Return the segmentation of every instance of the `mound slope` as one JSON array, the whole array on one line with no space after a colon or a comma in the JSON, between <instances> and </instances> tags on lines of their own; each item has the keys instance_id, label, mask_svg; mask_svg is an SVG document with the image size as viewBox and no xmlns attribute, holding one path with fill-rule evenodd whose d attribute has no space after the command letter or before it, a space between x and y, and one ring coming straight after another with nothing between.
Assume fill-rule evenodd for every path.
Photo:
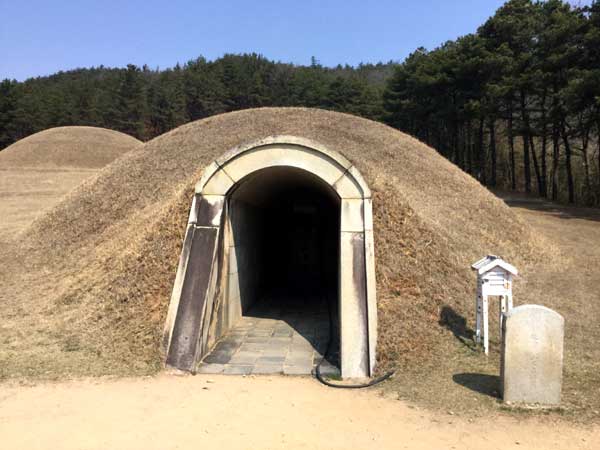
<instances>
[{"instance_id":1,"label":"mound slope","mask_svg":"<svg viewBox=\"0 0 600 450\"><path fill-rule=\"evenodd\" d=\"M123 133L102 128L83 126L68 126L53 128L36 133L21 140L0 151L0 168L4 169L17 167L24 168L73 168L100 169L124 153L142 144L136 139Z\"/></svg>"},{"instance_id":2,"label":"mound slope","mask_svg":"<svg viewBox=\"0 0 600 450\"><path fill-rule=\"evenodd\" d=\"M0 213L4 218L0 226L0 241L7 239L27 226L37 214L46 210L58 202L60 198L80 183L123 154L143 144L139 140L122 133L101 128L73 126L48 129L25 138L0 151Z\"/></svg>"},{"instance_id":3,"label":"mound slope","mask_svg":"<svg viewBox=\"0 0 600 450\"><path fill-rule=\"evenodd\" d=\"M427 359L439 338L449 334L439 324L441 308L449 308L459 316L472 318L472 282L468 264L485 253L501 254L517 264L525 264L536 251L535 241L528 227L500 200L425 144L382 124L344 114L300 108L268 108L223 114L182 126L145 144L141 150L122 156L92 181L81 186L26 231L26 238L14 250L21 256L2 273L8 287L0 307L10 314L4 330L23 330L1 355L0 366L12 372L6 376L48 373L54 374L149 373L161 366L159 343L194 187L205 166L234 146L273 135L293 135L316 141L348 158L361 172L373 192L374 223L379 319L378 359L381 368Z\"/></svg>"}]
</instances>

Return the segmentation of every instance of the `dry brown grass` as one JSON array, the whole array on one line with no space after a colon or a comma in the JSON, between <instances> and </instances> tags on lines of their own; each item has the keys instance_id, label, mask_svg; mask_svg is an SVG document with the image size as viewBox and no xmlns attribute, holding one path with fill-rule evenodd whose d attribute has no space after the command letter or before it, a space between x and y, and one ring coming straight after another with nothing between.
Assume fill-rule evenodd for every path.
<instances>
[{"instance_id":1,"label":"dry brown grass","mask_svg":"<svg viewBox=\"0 0 600 450\"><path fill-rule=\"evenodd\" d=\"M565 363L561 408L541 413L584 423L600 422L600 321L600 244L600 211L596 210L558 206L536 201L512 198L509 202L515 211L530 224L540 244L551 245L550 254L552 258L543 260L538 264L521 267L522 273L515 283L517 304L538 303L556 310L565 317ZM446 310L447 321L442 324L442 336L455 338L440 339L429 360L417 365L404 366L396 379L385 388L397 392L401 397L447 411L479 416L506 410L499 399L499 343L496 310L494 305L490 326L492 336L490 357L485 357L479 350L475 350L472 339L472 321L465 322L461 315ZM540 414L540 411L522 411L510 411L524 416Z\"/></svg>"},{"instance_id":2,"label":"dry brown grass","mask_svg":"<svg viewBox=\"0 0 600 450\"><path fill-rule=\"evenodd\" d=\"M52 207L68 192L84 180L94 175L103 167L133 148L141 146L141 142L122 133L94 127L59 127L40 132L19 141L0 152L0 210L3 218L0 224L0 242L9 240L30 224L36 216Z\"/></svg>"},{"instance_id":3,"label":"dry brown grass","mask_svg":"<svg viewBox=\"0 0 600 450\"><path fill-rule=\"evenodd\" d=\"M21 140L0 151L0 168L4 169L16 167L23 168L31 168L58 169L73 168L100 169L133 148L143 144L137 139L119 132L102 128L83 126L68 126L53 128L39 132Z\"/></svg>"},{"instance_id":4,"label":"dry brown grass","mask_svg":"<svg viewBox=\"0 0 600 450\"><path fill-rule=\"evenodd\" d=\"M440 347L453 342L453 334L439 323L442 312L451 308L457 317L472 321L473 278L468 265L486 253L501 254L523 269L548 255L528 226L500 200L423 143L381 124L339 113L296 108L269 108L225 114L185 125L151 141L114 162L97 177L77 187L64 201L28 228L18 245L4 250L11 263L3 267L2 316L7 318L0 325L0 377L46 377L155 372L161 365L159 343L194 185L206 165L233 146L280 133L307 137L347 156L360 170L373 190L380 331L378 358L381 368L423 366Z\"/></svg>"}]
</instances>

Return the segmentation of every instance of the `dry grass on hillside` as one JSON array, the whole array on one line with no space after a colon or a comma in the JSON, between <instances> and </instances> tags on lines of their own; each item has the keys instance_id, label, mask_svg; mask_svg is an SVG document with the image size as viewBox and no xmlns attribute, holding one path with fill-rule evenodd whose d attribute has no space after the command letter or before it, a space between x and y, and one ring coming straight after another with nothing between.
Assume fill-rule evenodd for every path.
<instances>
[{"instance_id":1,"label":"dry grass on hillside","mask_svg":"<svg viewBox=\"0 0 600 450\"><path fill-rule=\"evenodd\" d=\"M84 180L94 175L104 166L128 151L142 146L141 142L122 133L94 127L61 127L42 131L17 142L0 152L0 210L2 214L2 220L0 224L0 242L9 240L30 224L36 216L52 207L68 192Z\"/></svg>"},{"instance_id":2,"label":"dry grass on hillside","mask_svg":"<svg viewBox=\"0 0 600 450\"><path fill-rule=\"evenodd\" d=\"M600 422L600 322L600 289L600 211L582 208L572 208L544 203L539 200L511 198L507 200L519 215L523 217L545 244L552 243L551 257L537 264L520 267L521 273L515 284L515 301L517 305L531 303L541 304L556 310L565 317L565 361L561 408L544 413L564 417L583 423ZM472 415L485 415L505 409L498 397L500 346L497 319L497 303L493 300L490 315L491 347L490 356L486 357L474 347L472 336L473 320L465 321L462 315L446 308L442 315L447 319L439 322L455 335L453 339L441 339L430 360L422 364L406 367L386 389L395 391L403 398L452 412ZM521 411L521 415L539 415L540 411Z\"/></svg>"},{"instance_id":3,"label":"dry grass on hillside","mask_svg":"<svg viewBox=\"0 0 600 450\"><path fill-rule=\"evenodd\" d=\"M36 133L14 143L0 152L0 168L4 169L17 167L22 168L34 168L57 169L74 168L99 169L134 148L143 145L140 141L128 135L115 131L102 128L83 126L67 126L53 128Z\"/></svg>"},{"instance_id":4,"label":"dry grass on hillside","mask_svg":"<svg viewBox=\"0 0 600 450\"><path fill-rule=\"evenodd\" d=\"M0 376L46 377L51 376L152 372L160 368L159 342L194 184L207 163L238 144L278 134L295 135L315 140L349 158L361 171L374 193L374 204L380 333L378 357L381 367L400 366L428 359L438 342L450 335L438 324L444 304L470 320L472 307L470 262L489 252L501 254L522 266L534 255L535 243L529 229L502 202L431 149L416 140L384 125L344 114L297 108L267 108L231 113L188 124L159 137L114 162L96 178L80 186L60 204L30 227L17 248L13 248L13 262L0 273L6 281L2 302L4 320L1 331Z\"/></svg>"}]
</instances>

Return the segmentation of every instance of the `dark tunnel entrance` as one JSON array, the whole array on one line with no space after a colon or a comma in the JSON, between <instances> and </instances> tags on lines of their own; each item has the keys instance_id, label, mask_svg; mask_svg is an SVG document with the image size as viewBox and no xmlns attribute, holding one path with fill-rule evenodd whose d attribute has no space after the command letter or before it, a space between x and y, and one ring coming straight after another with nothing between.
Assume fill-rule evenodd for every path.
<instances>
[{"instance_id":1,"label":"dark tunnel entrance","mask_svg":"<svg viewBox=\"0 0 600 450\"><path fill-rule=\"evenodd\" d=\"M261 258L259 265L263 270L260 276L260 286L263 294L280 293L285 296L295 293L310 300L327 296L335 297L337 286L339 226L339 200L316 178L300 171L278 169L280 179L276 185L269 187L269 181L273 184L275 175L267 170L265 174L257 174L258 180L249 180L247 189L240 187L240 192L234 195L234 203L253 195L261 202L263 227L253 232L260 234L256 238L260 247L259 254ZM264 186L259 180L263 175L268 184Z\"/></svg>"},{"instance_id":2,"label":"dark tunnel entrance","mask_svg":"<svg viewBox=\"0 0 600 450\"><path fill-rule=\"evenodd\" d=\"M322 370L336 373L339 366L339 286L340 199L332 188L314 175L304 170L288 167L273 167L257 171L243 179L227 197L225 245L226 249L227 283L221 310L217 315L220 325L216 333L216 345L200 366L201 371L221 371L228 373L274 373L309 374L321 360L331 340L331 349L328 359L322 366Z\"/></svg>"},{"instance_id":3,"label":"dark tunnel entrance","mask_svg":"<svg viewBox=\"0 0 600 450\"><path fill-rule=\"evenodd\" d=\"M377 328L377 309L372 194L359 169L340 153L303 137L278 135L269 136L231 148L207 166L196 184L166 319L162 343L166 365L180 370L237 373L275 373L274 367L298 369L291 355L310 354L310 361L325 349L323 335L329 336L329 311L333 316L333 338L340 350L339 363L342 378L372 377L376 360Z\"/></svg>"}]
</instances>

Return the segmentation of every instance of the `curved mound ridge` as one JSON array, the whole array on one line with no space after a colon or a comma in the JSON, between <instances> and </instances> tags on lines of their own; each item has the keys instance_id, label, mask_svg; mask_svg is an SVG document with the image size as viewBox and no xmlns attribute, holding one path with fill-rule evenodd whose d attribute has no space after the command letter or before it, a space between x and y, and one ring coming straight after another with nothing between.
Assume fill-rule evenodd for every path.
<instances>
[{"instance_id":1,"label":"curved mound ridge","mask_svg":"<svg viewBox=\"0 0 600 450\"><path fill-rule=\"evenodd\" d=\"M27 289L14 288L10 303L28 304L38 312L28 314L36 336L47 334L52 343L45 346L43 354L34 354L36 346L27 339L7 356L13 366L28 371L35 364L53 372L102 373L150 372L161 366L159 344L194 187L204 167L231 148L272 135L291 135L310 139L344 155L361 171L373 193L373 204L379 320L378 358L381 367L425 359L441 336L450 335L439 326L440 312L445 305L466 318L472 318L472 276L468 265L486 253L502 254L516 264L524 263L535 250L530 231L507 206L474 180L421 142L385 125L345 114L302 108L267 108L230 113L187 124L146 143L142 149L119 158L91 182L82 185L27 230L28 241L21 243L20 253L29 255L22 273L32 274L42 267L46 276L12 275ZM52 316L43 321L35 319L45 313Z\"/></svg>"},{"instance_id":2,"label":"curved mound ridge","mask_svg":"<svg viewBox=\"0 0 600 450\"><path fill-rule=\"evenodd\" d=\"M48 129L25 138L0 151L0 213L4 218L0 226L0 241L9 239L28 225L41 212L45 211L59 201L65 194L106 165L130 150L143 145L140 141L122 133L101 128L73 126Z\"/></svg>"},{"instance_id":3,"label":"curved mound ridge","mask_svg":"<svg viewBox=\"0 0 600 450\"><path fill-rule=\"evenodd\" d=\"M14 167L59 168L71 167L76 168L101 168L131 149L142 144L139 140L120 132L101 128L84 126L68 126L48 129L34 134L16 142L0 152L0 168Z\"/></svg>"}]
</instances>

